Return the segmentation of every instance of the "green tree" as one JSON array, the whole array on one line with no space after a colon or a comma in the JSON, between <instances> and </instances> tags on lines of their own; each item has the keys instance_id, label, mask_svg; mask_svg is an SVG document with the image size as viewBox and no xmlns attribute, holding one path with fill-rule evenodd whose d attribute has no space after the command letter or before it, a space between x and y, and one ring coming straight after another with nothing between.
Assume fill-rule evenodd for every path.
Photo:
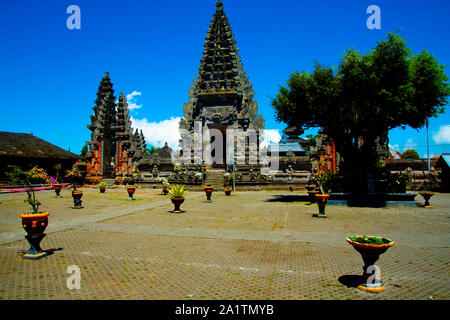
<instances>
[{"instance_id":1,"label":"green tree","mask_svg":"<svg viewBox=\"0 0 450 320\"><path fill-rule=\"evenodd\" d=\"M443 112L450 90L443 67L426 50L418 55L412 55L410 50L406 47L404 39L395 34L389 33L385 40L378 42L373 50L363 55L352 49L347 50L337 68L321 66L317 61L313 72L293 72L287 82L287 86L281 86L278 93L271 103L276 113L276 119L291 125L301 126L305 128L318 127L322 128L324 133L334 140L337 150L342 156L341 168L346 184L346 190L362 192L367 191L367 179L376 174L379 158L378 147L388 145L388 131L397 127L422 128L426 120Z\"/></svg>"},{"instance_id":2,"label":"green tree","mask_svg":"<svg viewBox=\"0 0 450 320\"><path fill-rule=\"evenodd\" d=\"M154 152L160 150L160 147L156 147L152 145L149 145L149 147L145 149L145 153L148 155L150 155Z\"/></svg>"},{"instance_id":3,"label":"green tree","mask_svg":"<svg viewBox=\"0 0 450 320\"><path fill-rule=\"evenodd\" d=\"M420 157L416 150L412 149L406 149L401 155L401 159L407 159L420 160Z\"/></svg>"},{"instance_id":4,"label":"green tree","mask_svg":"<svg viewBox=\"0 0 450 320\"><path fill-rule=\"evenodd\" d=\"M87 146L83 146L81 152L81 154L80 154L83 159L86 157L87 153Z\"/></svg>"}]
</instances>

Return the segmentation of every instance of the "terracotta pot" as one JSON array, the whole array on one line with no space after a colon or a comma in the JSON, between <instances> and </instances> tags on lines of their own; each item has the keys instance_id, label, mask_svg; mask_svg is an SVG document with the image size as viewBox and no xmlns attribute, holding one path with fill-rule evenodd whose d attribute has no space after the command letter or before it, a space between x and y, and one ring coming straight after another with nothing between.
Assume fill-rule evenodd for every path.
<instances>
[{"instance_id":1,"label":"terracotta pot","mask_svg":"<svg viewBox=\"0 0 450 320\"><path fill-rule=\"evenodd\" d=\"M231 189L228 189L224 190L224 191L227 196L231 196L230 195L232 191Z\"/></svg>"},{"instance_id":2,"label":"terracotta pot","mask_svg":"<svg viewBox=\"0 0 450 320\"><path fill-rule=\"evenodd\" d=\"M79 209L83 208L82 204L82 200L81 199L83 195L83 191L79 190L74 190L76 191L72 191L72 196L74 200L74 206L71 208L75 209Z\"/></svg>"},{"instance_id":3,"label":"terracotta pot","mask_svg":"<svg viewBox=\"0 0 450 320\"><path fill-rule=\"evenodd\" d=\"M204 187L204 191L205 191L207 197L207 201L211 201L211 196L213 192L214 188L213 190L213 187Z\"/></svg>"},{"instance_id":4,"label":"terracotta pot","mask_svg":"<svg viewBox=\"0 0 450 320\"><path fill-rule=\"evenodd\" d=\"M388 250L392 246L396 243L390 239L385 238L391 242L384 244L379 245L371 244L364 244L353 241L348 238L347 237L346 241L353 246L355 250L359 252L364 262L362 280L364 281L357 287L360 289L365 291L374 292L379 292L385 290L384 285L381 281L380 277L379 272L376 272L377 268L374 263L379 259L379 256Z\"/></svg>"},{"instance_id":5,"label":"terracotta pot","mask_svg":"<svg viewBox=\"0 0 450 320\"><path fill-rule=\"evenodd\" d=\"M315 198L318 205L319 210L319 214L314 216L322 217L326 217L325 212L326 202L327 204L330 195L326 194L315 194Z\"/></svg>"},{"instance_id":6,"label":"terracotta pot","mask_svg":"<svg viewBox=\"0 0 450 320\"><path fill-rule=\"evenodd\" d=\"M60 193L62 189L62 185L60 184L53 184L53 187L57 196L57 198L61 198Z\"/></svg>"},{"instance_id":7,"label":"terracotta pot","mask_svg":"<svg viewBox=\"0 0 450 320\"><path fill-rule=\"evenodd\" d=\"M23 258L26 259L37 260L49 254L40 248L40 243L45 236L44 232L48 224L48 220L49 212L42 212L44 213L30 214L21 214L19 218L22 218L22 225L27 233L26 238L30 245L30 249L24 254Z\"/></svg>"},{"instance_id":8,"label":"terracotta pot","mask_svg":"<svg viewBox=\"0 0 450 320\"><path fill-rule=\"evenodd\" d=\"M22 218L22 225L28 235L42 235L44 232L48 224L48 217L50 213L48 212L42 212L44 213L30 214L20 214L20 218Z\"/></svg>"},{"instance_id":9,"label":"terracotta pot","mask_svg":"<svg viewBox=\"0 0 450 320\"><path fill-rule=\"evenodd\" d=\"M134 200L133 197L133 196L135 192L136 187L127 187L127 191L129 196L128 200Z\"/></svg>"},{"instance_id":10,"label":"terracotta pot","mask_svg":"<svg viewBox=\"0 0 450 320\"><path fill-rule=\"evenodd\" d=\"M180 205L184 202L185 198L171 198L171 200L174 205L174 210L171 212L176 213L180 213L182 212L180 208Z\"/></svg>"},{"instance_id":11,"label":"terracotta pot","mask_svg":"<svg viewBox=\"0 0 450 320\"><path fill-rule=\"evenodd\" d=\"M425 201L424 206L426 208L432 208L432 207L429 202L430 198L436 193L428 192L420 192L419 194L423 197Z\"/></svg>"}]
</instances>

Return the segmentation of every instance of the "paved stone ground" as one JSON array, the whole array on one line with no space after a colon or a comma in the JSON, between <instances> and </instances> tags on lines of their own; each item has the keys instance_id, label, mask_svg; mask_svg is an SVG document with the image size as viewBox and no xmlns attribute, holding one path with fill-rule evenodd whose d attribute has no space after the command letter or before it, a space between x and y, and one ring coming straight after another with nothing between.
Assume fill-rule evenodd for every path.
<instances>
[{"instance_id":1,"label":"paved stone ground","mask_svg":"<svg viewBox=\"0 0 450 320\"><path fill-rule=\"evenodd\" d=\"M23 202L24 194L0 195L0 299L245 299L422 299L449 299L450 217L450 194L437 194L432 199L432 210L421 207L368 208L327 207L327 219L312 218L312 214L317 212L317 207L303 202L285 202L281 196L294 193L272 192L237 192L228 197L218 192L213 194L213 203L206 203L204 193L193 192L181 207L185 212L178 214L170 213L174 205L156 189L136 189L136 201L128 201L125 189L108 190L104 195L93 189L84 189L83 210L70 209L73 203L68 190L63 191L64 199L56 199L52 190L37 193L43 209L51 212L47 236L41 244L44 249L53 251L52 255L36 261L23 260L21 255L28 247L18 215L27 209ZM347 285L352 276L361 275L363 262L360 256L344 239L353 234L370 234L386 236L396 241L395 245L382 255L378 263L387 290L377 294L365 292ZM75 264L81 268L81 289L68 289L66 283L68 276L67 267ZM423 201L417 196L419 206Z\"/></svg>"}]
</instances>

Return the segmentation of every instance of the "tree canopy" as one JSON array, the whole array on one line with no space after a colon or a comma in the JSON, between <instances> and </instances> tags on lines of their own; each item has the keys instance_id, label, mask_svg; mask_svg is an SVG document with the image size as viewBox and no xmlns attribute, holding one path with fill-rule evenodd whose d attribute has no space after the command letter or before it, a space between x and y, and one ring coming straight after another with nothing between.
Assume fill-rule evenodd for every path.
<instances>
[{"instance_id":1,"label":"tree canopy","mask_svg":"<svg viewBox=\"0 0 450 320\"><path fill-rule=\"evenodd\" d=\"M412 149L406 149L401 155L401 159L407 159L420 160L420 157L416 150Z\"/></svg>"},{"instance_id":2,"label":"tree canopy","mask_svg":"<svg viewBox=\"0 0 450 320\"><path fill-rule=\"evenodd\" d=\"M314 72L293 72L287 82L287 86L281 86L278 93L271 103L276 113L276 119L291 125L301 126L305 128L318 127L335 142L336 148L343 158L344 173L360 178L369 176L378 162L379 155L376 148L388 145L388 131L397 127L406 127L419 128L423 127L427 119L444 112L450 90L444 70L444 66L438 63L434 57L426 51L413 55L410 49L406 47L405 40L396 34L389 33L385 40L379 41L374 49L363 55L352 49L346 50L338 67L326 67L315 61Z\"/></svg>"},{"instance_id":3,"label":"tree canopy","mask_svg":"<svg viewBox=\"0 0 450 320\"><path fill-rule=\"evenodd\" d=\"M145 149L145 153L148 155L151 155L152 153L161 149L160 147L156 147L152 145L148 145L150 146Z\"/></svg>"}]
</instances>

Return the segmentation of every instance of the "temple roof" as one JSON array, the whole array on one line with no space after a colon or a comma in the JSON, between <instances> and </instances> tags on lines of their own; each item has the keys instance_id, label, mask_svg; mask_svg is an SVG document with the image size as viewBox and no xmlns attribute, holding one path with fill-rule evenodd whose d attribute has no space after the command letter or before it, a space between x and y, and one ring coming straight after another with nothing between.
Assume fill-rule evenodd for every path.
<instances>
[{"instance_id":1,"label":"temple roof","mask_svg":"<svg viewBox=\"0 0 450 320\"><path fill-rule=\"evenodd\" d=\"M229 107L228 113L220 115L224 122L227 119L240 119L242 124L249 125L254 128L260 129L264 128L264 120L261 114L258 115L258 104L253 100L254 94L254 90L252 90L252 84L248 79L243 68L234 36L228 19L223 9L223 3L219 0L216 4L216 11L214 14L206 36L202 58L200 62L199 71L189 91L189 102L184 104L184 117L186 121L190 122L204 118L211 120L210 115L203 110L212 107L225 106ZM181 121L179 127L184 129L188 124Z\"/></svg>"},{"instance_id":2,"label":"temple roof","mask_svg":"<svg viewBox=\"0 0 450 320\"><path fill-rule=\"evenodd\" d=\"M279 142L281 143L270 143L267 149L269 151L271 151L272 148L275 148L275 145L278 145L278 152L282 153L287 152L290 150L293 152L305 152L305 150L300 144L295 142L293 143L285 143Z\"/></svg>"},{"instance_id":3,"label":"temple roof","mask_svg":"<svg viewBox=\"0 0 450 320\"><path fill-rule=\"evenodd\" d=\"M33 135L34 134L5 132L0 132L0 156L28 157L33 158L69 159L79 159L79 156L71 152L67 151Z\"/></svg>"},{"instance_id":4,"label":"temple roof","mask_svg":"<svg viewBox=\"0 0 450 320\"><path fill-rule=\"evenodd\" d=\"M436 166L441 167L445 166L444 165L444 164L448 167L446 168L450 168L450 153L443 153L438 159Z\"/></svg>"}]
</instances>

